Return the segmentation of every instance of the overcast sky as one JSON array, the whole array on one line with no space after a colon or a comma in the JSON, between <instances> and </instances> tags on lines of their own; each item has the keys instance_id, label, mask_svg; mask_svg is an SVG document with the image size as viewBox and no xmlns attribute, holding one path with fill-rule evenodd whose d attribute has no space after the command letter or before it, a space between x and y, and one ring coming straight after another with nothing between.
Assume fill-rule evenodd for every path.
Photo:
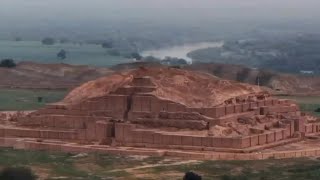
<instances>
[{"instance_id":1,"label":"overcast sky","mask_svg":"<svg viewBox=\"0 0 320 180\"><path fill-rule=\"evenodd\" d=\"M82 34L98 34L106 31L106 28L113 29L148 27L146 26L157 27L178 27L182 29L191 29L192 27L206 29L206 25L213 27L218 31L233 30L238 32L240 27L251 30L261 27L264 29L268 27L278 27L281 25L289 29L298 29L288 25L297 25L303 28L308 28L314 31L318 31L315 26L320 27L320 0L0 0L0 37L9 37L22 34L23 37L26 33L30 34L42 36L49 34L57 33L57 36L70 36L70 32L72 33L82 31Z\"/></svg>"},{"instance_id":2,"label":"overcast sky","mask_svg":"<svg viewBox=\"0 0 320 180\"><path fill-rule=\"evenodd\" d=\"M144 18L157 19L174 17L179 18L187 17L206 18L273 18L293 18L309 19L320 16L320 0L0 0L0 20L34 20L57 19L64 19L73 20L78 19L82 20L91 19L118 18Z\"/></svg>"}]
</instances>

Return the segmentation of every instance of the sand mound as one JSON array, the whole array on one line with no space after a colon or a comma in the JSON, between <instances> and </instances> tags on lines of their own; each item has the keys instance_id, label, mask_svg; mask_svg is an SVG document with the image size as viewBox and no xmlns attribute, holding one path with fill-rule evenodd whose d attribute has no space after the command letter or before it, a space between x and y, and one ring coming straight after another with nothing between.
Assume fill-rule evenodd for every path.
<instances>
[{"instance_id":1,"label":"sand mound","mask_svg":"<svg viewBox=\"0 0 320 180\"><path fill-rule=\"evenodd\" d=\"M157 89L150 93L160 98L169 100L183 104L189 107L213 107L223 103L227 100L235 97L257 93L261 93L262 91L259 87L231 81L223 80L209 74L191 71L172 68L139 68L139 69L118 73L92 81L86 83L72 91L63 101L66 103L76 103L90 98L103 96L108 94L125 85L129 85L135 77L143 77L148 76Z\"/></svg>"}]
</instances>

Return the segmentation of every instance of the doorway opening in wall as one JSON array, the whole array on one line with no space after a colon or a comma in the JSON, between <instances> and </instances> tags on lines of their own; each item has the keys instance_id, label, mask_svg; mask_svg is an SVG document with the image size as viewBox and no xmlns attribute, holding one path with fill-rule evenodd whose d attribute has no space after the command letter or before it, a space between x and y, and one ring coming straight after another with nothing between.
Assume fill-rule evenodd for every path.
<instances>
[{"instance_id":1,"label":"doorway opening in wall","mask_svg":"<svg viewBox=\"0 0 320 180\"><path fill-rule=\"evenodd\" d=\"M128 119L128 115L132 107L132 95L129 95L127 98L127 106L124 116L124 121L127 121Z\"/></svg>"}]
</instances>

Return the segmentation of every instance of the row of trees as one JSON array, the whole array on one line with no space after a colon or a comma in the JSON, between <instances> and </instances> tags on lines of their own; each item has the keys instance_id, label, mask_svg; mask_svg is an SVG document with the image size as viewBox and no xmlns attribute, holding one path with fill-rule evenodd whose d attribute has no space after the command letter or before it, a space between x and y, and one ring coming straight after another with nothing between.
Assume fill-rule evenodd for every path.
<instances>
[{"instance_id":1,"label":"row of trees","mask_svg":"<svg viewBox=\"0 0 320 180\"><path fill-rule=\"evenodd\" d=\"M102 48L106 49L107 54L111 55L112 56L122 56L126 58L133 59L140 61L149 61L147 62L154 61L159 61L163 64L170 65L183 65L187 64L187 61L183 59L179 58L177 58L167 57L163 59L159 59L151 56L146 57L142 57L139 53L134 51L132 52L125 52L118 49L115 45L114 41L112 40L98 40L96 41L89 41L86 43L100 44ZM44 45L54 45L56 42L55 38L47 37L42 39L41 43ZM62 60L67 58L67 51L63 49L62 49L56 54L57 58ZM60 43L63 43L70 42L66 39L62 39L61 38Z\"/></svg>"},{"instance_id":2,"label":"row of trees","mask_svg":"<svg viewBox=\"0 0 320 180\"><path fill-rule=\"evenodd\" d=\"M114 47L114 41L112 40L107 40L103 41L89 41L88 43L98 44L101 45L102 48L106 49L108 54L112 56L123 56L127 58L132 58L137 60L141 60L142 58L142 57L139 53L135 52L127 53L129 52L119 52L121 51ZM56 41L54 38L47 37L43 39L42 39L41 43L44 45L53 45L57 42ZM59 53L58 51L57 57L60 59L65 59L67 54L67 53L63 48ZM60 43L65 43L69 41L66 39L62 39L61 38Z\"/></svg>"},{"instance_id":3,"label":"row of trees","mask_svg":"<svg viewBox=\"0 0 320 180\"><path fill-rule=\"evenodd\" d=\"M54 38L48 37L45 38L41 40L41 41L43 45L53 45L57 42ZM65 38L60 39L59 41L61 44L69 42L69 40Z\"/></svg>"},{"instance_id":4,"label":"row of trees","mask_svg":"<svg viewBox=\"0 0 320 180\"><path fill-rule=\"evenodd\" d=\"M12 68L16 67L16 62L12 59L2 59L0 62L0 67L7 68ZM57 54L57 58L62 60L67 58L67 52L64 49L60 50Z\"/></svg>"}]
</instances>

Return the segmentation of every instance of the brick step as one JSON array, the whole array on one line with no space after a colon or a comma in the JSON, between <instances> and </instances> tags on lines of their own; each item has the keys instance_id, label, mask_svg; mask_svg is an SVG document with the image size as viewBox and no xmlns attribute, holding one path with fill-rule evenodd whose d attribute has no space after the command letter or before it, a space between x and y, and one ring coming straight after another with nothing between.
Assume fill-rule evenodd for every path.
<instances>
[{"instance_id":1,"label":"brick step","mask_svg":"<svg viewBox=\"0 0 320 180\"><path fill-rule=\"evenodd\" d=\"M74 130L40 130L36 129L18 128L0 128L0 137L13 137L30 138L34 138L53 139L63 139L70 140L77 139L77 132Z\"/></svg>"},{"instance_id":2,"label":"brick step","mask_svg":"<svg viewBox=\"0 0 320 180\"><path fill-rule=\"evenodd\" d=\"M202 152L200 151L216 152L235 153L249 153L256 152L262 150L271 148L296 142L303 140L300 138L290 138L292 139L288 139L279 141L272 143L259 146L252 147L241 149L233 148L213 147L196 146L176 145L166 145L158 144L138 143L128 143L124 144L125 146L132 147L147 148L166 149L186 150L191 151L197 151Z\"/></svg>"},{"instance_id":3,"label":"brick step","mask_svg":"<svg viewBox=\"0 0 320 180\"><path fill-rule=\"evenodd\" d=\"M38 116L34 116L30 118L21 120L19 122L20 125L25 126L49 127L55 128L76 129L80 129L85 128L85 124L86 122L95 121L108 121L112 118L104 117L100 117L84 116L80 116L60 115L42 115Z\"/></svg>"},{"instance_id":4,"label":"brick step","mask_svg":"<svg viewBox=\"0 0 320 180\"><path fill-rule=\"evenodd\" d=\"M172 127L184 129L190 128L199 130L203 130L208 129L208 124L206 121L202 120L194 120L176 119L156 119L142 118L138 118L130 121L133 123L138 124L148 125L154 127Z\"/></svg>"}]
</instances>

